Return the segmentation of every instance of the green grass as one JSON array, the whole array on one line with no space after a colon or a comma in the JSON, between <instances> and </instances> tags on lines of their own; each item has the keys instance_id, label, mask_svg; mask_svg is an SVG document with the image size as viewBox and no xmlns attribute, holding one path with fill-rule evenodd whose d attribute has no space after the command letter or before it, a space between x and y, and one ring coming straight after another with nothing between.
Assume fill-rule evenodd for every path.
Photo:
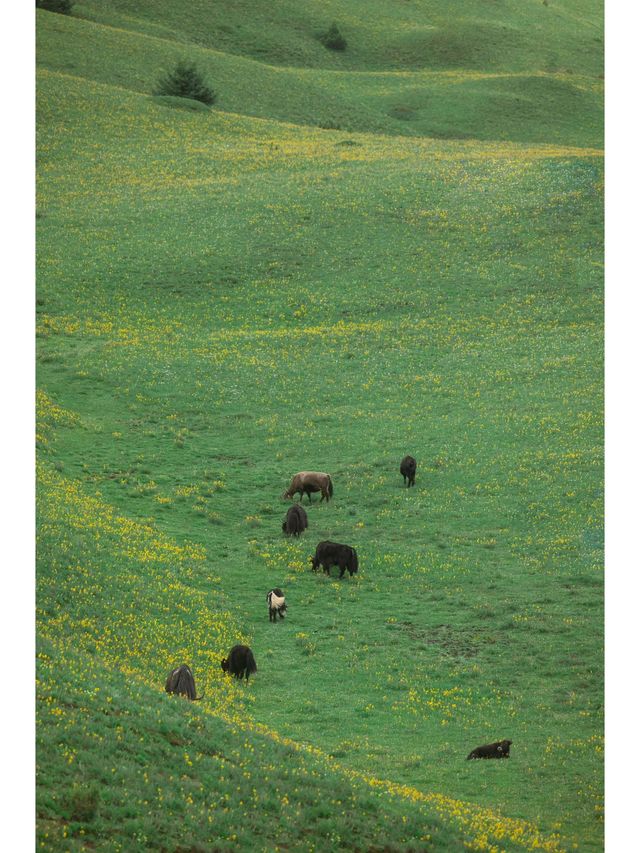
<instances>
[{"instance_id":1,"label":"green grass","mask_svg":"<svg viewBox=\"0 0 640 853\"><path fill-rule=\"evenodd\" d=\"M336 4L192 4L180 14L171 3L80 3L70 17L39 12L38 143L38 594L39 678L38 831L42 848L111 850L332 849L602 849L602 212L600 3L580 2L464 4L382 3L351 2ZM335 500L309 507L309 529L298 542L282 538L283 492L292 474L307 467L332 473ZM194 59L221 97L214 108L150 96L155 80L181 58ZM308 559L324 537L356 546L362 569L342 582L311 573ZM190 662L206 699L190 706L163 695L165 674L178 662ZM220 658L240 640L251 643L260 670L248 686L232 683L219 668ZM506 736L514 741L509 762L464 762L472 747ZM343 55L326 50L313 37L335 19L350 43ZM264 594L278 584L288 596L288 619L269 625ZM404 490L398 462L409 451L419 460L416 488Z\"/></svg>"},{"instance_id":2,"label":"green grass","mask_svg":"<svg viewBox=\"0 0 640 853\"><path fill-rule=\"evenodd\" d=\"M422 808L415 808L357 781L347 781L328 771L316 757L248 732L242 732L222 719L191 710L183 700L168 697L81 656L66 656L68 667L60 668L56 649L46 644L39 650L40 685L38 715L38 752L41 786L38 808L38 846L70 850L211 850L211 835L215 836L215 850L268 850L287 845L298 847L313 841L319 849L357 849L358 845L382 850L390 838L399 846L417 842L426 850L460 846L462 840ZM105 743L118 747L108 754Z\"/></svg>"}]
</instances>

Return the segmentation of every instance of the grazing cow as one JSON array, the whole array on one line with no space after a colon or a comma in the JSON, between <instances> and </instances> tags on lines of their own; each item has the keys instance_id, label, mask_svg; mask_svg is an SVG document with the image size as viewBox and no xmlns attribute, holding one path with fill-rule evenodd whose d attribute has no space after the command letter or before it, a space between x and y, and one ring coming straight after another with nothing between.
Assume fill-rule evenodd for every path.
<instances>
[{"instance_id":1,"label":"grazing cow","mask_svg":"<svg viewBox=\"0 0 640 853\"><path fill-rule=\"evenodd\" d=\"M471 751L467 757L467 760L474 759L503 758L509 758L509 751L512 741L507 739L478 747Z\"/></svg>"},{"instance_id":2,"label":"grazing cow","mask_svg":"<svg viewBox=\"0 0 640 853\"><path fill-rule=\"evenodd\" d=\"M299 504L294 504L288 509L285 521L282 524L282 531L287 535L299 536L308 526L308 521L307 514L303 507Z\"/></svg>"},{"instance_id":3,"label":"grazing cow","mask_svg":"<svg viewBox=\"0 0 640 853\"><path fill-rule=\"evenodd\" d=\"M287 607L284 594L280 588L275 588L267 593L266 599L268 604L269 616L270 621L277 622L277 615L279 615L281 619L285 618L285 613Z\"/></svg>"},{"instance_id":4,"label":"grazing cow","mask_svg":"<svg viewBox=\"0 0 640 853\"><path fill-rule=\"evenodd\" d=\"M240 679L244 676L248 682L249 674L258 672L254 656L250 648L244 645L236 645L231 650L228 658L224 658L221 662L221 667L224 672L228 672L236 678Z\"/></svg>"},{"instance_id":5,"label":"grazing cow","mask_svg":"<svg viewBox=\"0 0 640 853\"><path fill-rule=\"evenodd\" d=\"M300 493L300 502L306 493L311 504L311 493L321 492L321 502L326 499L327 503L333 495L333 487L330 475L322 472L311 472L306 471L298 473L294 476L288 489L284 492L282 497L286 499L291 499L295 494Z\"/></svg>"},{"instance_id":6,"label":"grazing cow","mask_svg":"<svg viewBox=\"0 0 640 853\"><path fill-rule=\"evenodd\" d=\"M181 665L170 673L166 681L165 687L166 693L185 696L192 701L198 701L202 699L204 695L197 697L196 692L195 681L190 667L186 665Z\"/></svg>"},{"instance_id":7,"label":"grazing cow","mask_svg":"<svg viewBox=\"0 0 640 853\"><path fill-rule=\"evenodd\" d=\"M340 579L348 569L350 576L358 571L358 558L355 549L350 546L329 541L323 541L318 544L316 550L315 555L311 560L313 570L316 572L321 564L324 572L329 575L331 566L336 565L340 568Z\"/></svg>"},{"instance_id":8,"label":"grazing cow","mask_svg":"<svg viewBox=\"0 0 640 853\"><path fill-rule=\"evenodd\" d=\"M407 455L402 459L400 467L400 473L402 474L404 483L407 484L407 488L415 485L415 476L417 465L415 458L409 455Z\"/></svg>"}]
</instances>

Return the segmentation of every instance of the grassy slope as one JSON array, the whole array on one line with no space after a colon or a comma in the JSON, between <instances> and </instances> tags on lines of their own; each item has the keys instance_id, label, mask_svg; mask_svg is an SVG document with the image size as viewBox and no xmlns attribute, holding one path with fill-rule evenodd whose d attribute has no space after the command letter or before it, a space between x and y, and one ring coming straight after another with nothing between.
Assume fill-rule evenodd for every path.
<instances>
[{"instance_id":1,"label":"grassy slope","mask_svg":"<svg viewBox=\"0 0 640 853\"><path fill-rule=\"evenodd\" d=\"M220 94L219 107L225 110L319 126L407 135L548 142L597 146L602 144L602 82L590 68L579 65L577 71L551 67L536 55L527 66L488 62L479 66L423 64L413 71L389 71L388 64L372 74L367 65L353 75L337 70L267 65L243 56L202 45L199 38L194 45L170 39L166 32L149 34L123 28L120 19L108 17L109 27L78 18L40 14L38 51L41 62L51 69L148 93L165 70L185 55L198 62ZM256 81L260 81L260 97L256 99ZM331 52L317 46L324 56ZM286 35L276 30L283 41Z\"/></svg>"},{"instance_id":2,"label":"grassy slope","mask_svg":"<svg viewBox=\"0 0 640 853\"><path fill-rule=\"evenodd\" d=\"M276 65L349 70L447 69L520 70L565 68L572 73L599 74L604 69L599 47L602 37L602 8L598 0L557 0L546 7L534 0L468 1L462 10L457 0L419 0L397 3L386 0L327 0L305 5L292 0L281 0L275 5L267 0L225 0L213 3L208 0L194 0L187 9L163 0L95 0L77 5L79 15L134 31L142 31L181 43L195 43L205 47L255 58ZM347 52L326 51L316 37L335 20L349 42Z\"/></svg>"},{"instance_id":3,"label":"grassy slope","mask_svg":"<svg viewBox=\"0 0 640 853\"><path fill-rule=\"evenodd\" d=\"M347 74L329 91L333 71L272 69L240 57L206 53L211 62L247 69L244 86L263 80L262 110L281 73L295 104L294 78L362 110L356 129L385 129L391 136L323 131L214 111L189 111L139 95L176 47L100 28L101 41L87 41L88 24L39 13L42 71L39 81L39 359L41 468L39 597L43 694L58 697L41 725L41 829L46 846L81 845L80 828L100 845L114 832L125 850L155 843L167 825L129 805L131 824L121 822L120 803L102 795L96 818L71 827L75 841L62 840L74 783L89 791L105 765L124 761L101 721L105 702L64 710L70 671L96 669L93 682L137 717L149 750L122 765L132 797L144 763L154 776L171 758L153 729L165 714L184 732L195 721L204 738L236 746L226 726L253 719L254 776L286 761L282 736L317 746L324 755L295 759L303 775L319 760L331 787L349 783L364 815L380 778L412 787L384 800L391 827L381 840L374 819L355 825L333 801L328 814L315 815L309 802L325 799L321 786L290 818L300 833L311 824L319 845L406 845L426 808L436 850L457 848L454 834L515 849L535 846L535 829L499 817L531 820L549 837L557 830L587 851L601 844L601 162L594 153L563 148L403 139L362 92L383 89L395 75ZM284 508L277 498L292 471L313 465L334 473L335 503L311 509L311 529L300 543L283 543L278 531ZM317 540L328 537L354 543L361 554L361 575L341 584L310 575L305 566ZM182 712L164 696L148 698L174 660L191 660L207 693L203 708ZM261 673L247 691L228 684L216 666L220 654L241 637L251 640ZM504 735L516 742L511 762L465 765L469 746ZM157 784L186 809L201 845L211 839L184 784L164 778ZM264 591L283 584L292 605L288 621L275 627L265 621ZM410 495L401 489L396 464L407 449L419 456L419 481ZM275 805L260 801L250 826L266 849L278 842L262 817ZM580 117L546 141L592 144ZM236 819L216 816L214 838L238 834ZM402 84L407 92L433 73L422 66ZM130 673L136 685L117 694L113 673ZM62 747L74 737L80 745L70 763ZM499 4L513 27L517 4ZM291 803L298 797L291 779L282 783ZM288 32L274 15L273 40ZM366 66L365 48L348 60ZM86 4L99 17L107 4ZM276 736L259 736L260 721ZM184 20L183 39L195 36Z\"/></svg>"},{"instance_id":4,"label":"grassy slope","mask_svg":"<svg viewBox=\"0 0 640 853\"><path fill-rule=\"evenodd\" d=\"M461 838L433 817L434 807L413 807L400 798L390 799L386 791L373 789L363 781L332 772L317 756L239 727L233 722L189 708L181 699L171 699L86 656L67 651L61 667L59 648L42 642L39 652L38 752L40 784L38 834L40 848L76 850L210 850L213 836L216 850L270 850L279 846L300 847L315 839L318 849L356 848L360 845L382 848L389 839L399 846L419 841L424 849L448 849L461 845ZM117 744L117 749L105 749L105 744Z\"/></svg>"}]
</instances>

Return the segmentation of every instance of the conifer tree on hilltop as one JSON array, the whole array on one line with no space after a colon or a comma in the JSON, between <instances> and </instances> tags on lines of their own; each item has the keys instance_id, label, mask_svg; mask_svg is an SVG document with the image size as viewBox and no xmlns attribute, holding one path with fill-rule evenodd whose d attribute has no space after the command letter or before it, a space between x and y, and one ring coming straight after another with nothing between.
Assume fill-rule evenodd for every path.
<instances>
[{"instance_id":1,"label":"conifer tree on hilltop","mask_svg":"<svg viewBox=\"0 0 640 853\"><path fill-rule=\"evenodd\" d=\"M199 101L209 106L216 102L217 95L207 84L205 80L194 64L182 60L176 66L174 70L158 81L154 94L159 95L187 98Z\"/></svg>"}]
</instances>

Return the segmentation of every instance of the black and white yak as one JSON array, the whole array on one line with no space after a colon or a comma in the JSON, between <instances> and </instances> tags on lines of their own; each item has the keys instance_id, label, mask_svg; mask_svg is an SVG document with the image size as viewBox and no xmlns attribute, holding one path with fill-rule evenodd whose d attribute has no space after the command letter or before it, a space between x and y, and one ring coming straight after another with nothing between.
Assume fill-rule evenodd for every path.
<instances>
[{"instance_id":1,"label":"black and white yak","mask_svg":"<svg viewBox=\"0 0 640 853\"><path fill-rule=\"evenodd\" d=\"M306 511L300 504L296 503L289 508L284 522L282 524L282 530L287 535L299 536L308 526L308 519Z\"/></svg>"},{"instance_id":2,"label":"black and white yak","mask_svg":"<svg viewBox=\"0 0 640 853\"><path fill-rule=\"evenodd\" d=\"M166 681L165 687L166 693L185 696L192 701L198 701L202 699L204 695L198 697L196 694L196 689L194 677L189 666L185 665L181 665L170 673Z\"/></svg>"},{"instance_id":3,"label":"black and white yak","mask_svg":"<svg viewBox=\"0 0 640 853\"><path fill-rule=\"evenodd\" d=\"M512 740L504 740L500 741L478 747L471 751L467 757L467 760L476 759L505 758L509 758L509 752Z\"/></svg>"},{"instance_id":4,"label":"black and white yak","mask_svg":"<svg viewBox=\"0 0 640 853\"><path fill-rule=\"evenodd\" d=\"M221 662L221 667L223 671L231 674L236 678L240 679L244 676L248 682L249 674L257 672L257 667L254 656L251 650L248 646L239 644L233 647L230 652L228 658L224 658Z\"/></svg>"},{"instance_id":5,"label":"black and white yak","mask_svg":"<svg viewBox=\"0 0 640 853\"><path fill-rule=\"evenodd\" d=\"M333 542L327 540L320 542L317 546L315 554L311 561L313 570L316 572L321 565L325 573L329 576L331 566L337 565L340 569L340 579L348 569L350 576L358 572L358 558L355 549L350 546Z\"/></svg>"},{"instance_id":6,"label":"black and white yak","mask_svg":"<svg viewBox=\"0 0 640 853\"><path fill-rule=\"evenodd\" d=\"M401 460L400 471L403 477L403 481L408 487L415 486L415 477L417 465L416 459L409 455L407 455Z\"/></svg>"},{"instance_id":7,"label":"black and white yak","mask_svg":"<svg viewBox=\"0 0 640 853\"><path fill-rule=\"evenodd\" d=\"M274 588L268 592L266 598L268 606L269 616L270 621L276 622L278 614L281 619L285 618L285 614L287 607L284 594L280 588Z\"/></svg>"},{"instance_id":8,"label":"black and white yak","mask_svg":"<svg viewBox=\"0 0 640 853\"><path fill-rule=\"evenodd\" d=\"M300 493L300 501L306 493L311 504L311 493L321 492L321 501L324 500L328 501L333 495L333 487L331 478L329 474L321 472L304 471L298 473L294 476L288 489L284 492L282 497L286 499L291 499L294 495Z\"/></svg>"}]
</instances>

